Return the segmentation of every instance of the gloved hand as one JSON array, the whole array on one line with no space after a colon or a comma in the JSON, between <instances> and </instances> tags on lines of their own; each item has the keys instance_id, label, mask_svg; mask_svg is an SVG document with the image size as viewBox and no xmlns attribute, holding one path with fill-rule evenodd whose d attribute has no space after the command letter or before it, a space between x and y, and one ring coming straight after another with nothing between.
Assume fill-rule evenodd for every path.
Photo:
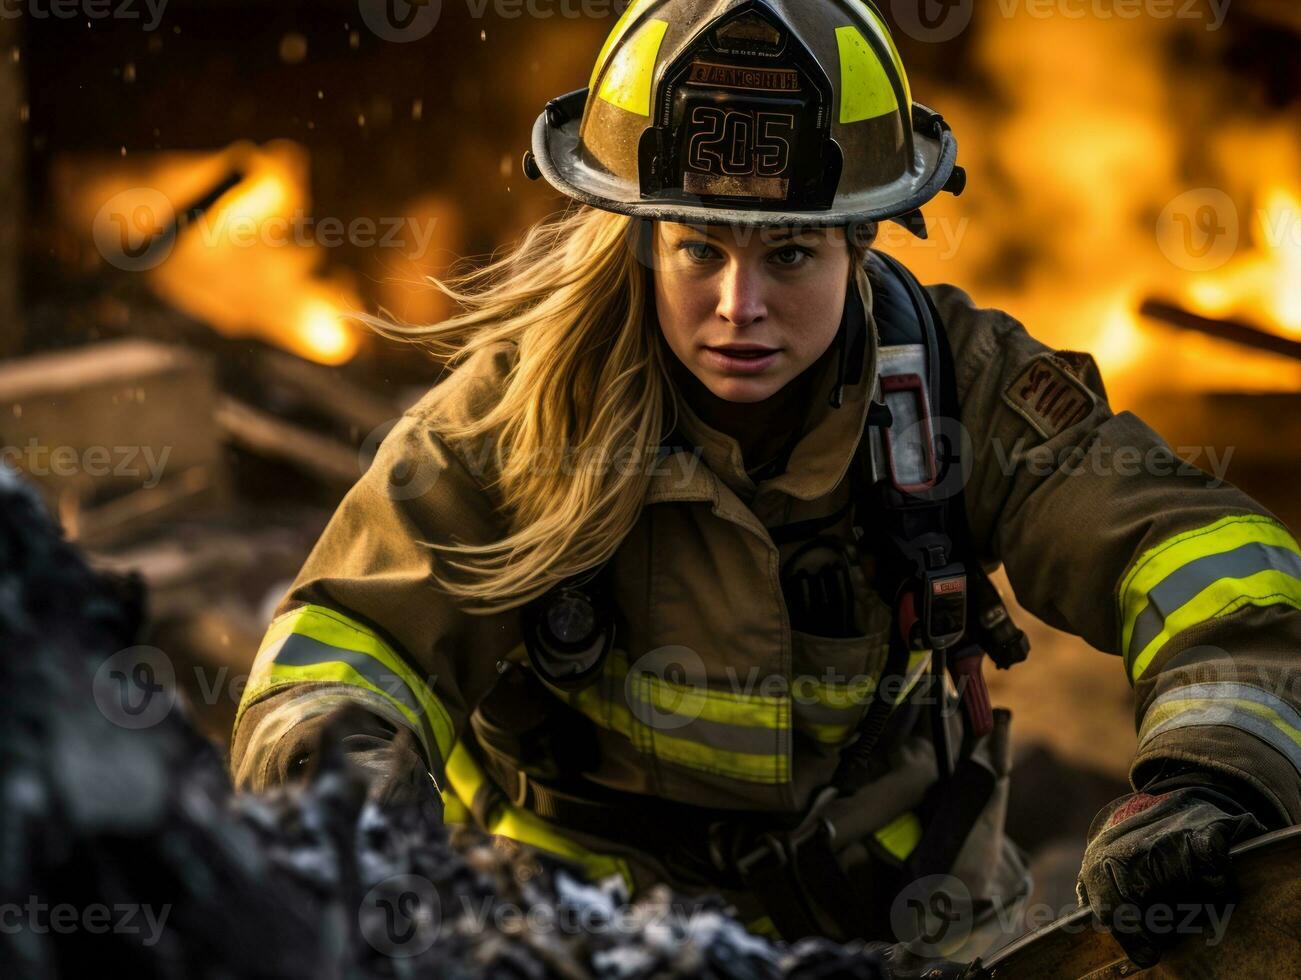
<instances>
[{"instance_id":1,"label":"gloved hand","mask_svg":"<svg viewBox=\"0 0 1301 980\"><path fill-rule=\"evenodd\" d=\"M1155 964L1172 940L1188 906L1219 906L1233 901L1234 889L1229 853L1231 846L1265 831L1264 825L1248 809L1219 787L1179 785L1163 790L1160 784L1115 801L1095 817L1077 884L1077 895L1110 930L1133 962L1144 968ZM1149 915L1149 911L1163 906L1171 912Z\"/></svg>"},{"instance_id":2,"label":"gloved hand","mask_svg":"<svg viewBox=\"0 0 1301 980\"><path fill-rule=\"evenodd\" d=\"M269 781L279 783L311 780L318 769L329 746L338 746L348 760L368 779L368 799L384 807L426 805L441 823L443 815L442 801L418 741L409 728L395 728L388 721L358 705L348 705L302 721L289 730L276 745L269 759Z\"/></svg>"}]
</instances>

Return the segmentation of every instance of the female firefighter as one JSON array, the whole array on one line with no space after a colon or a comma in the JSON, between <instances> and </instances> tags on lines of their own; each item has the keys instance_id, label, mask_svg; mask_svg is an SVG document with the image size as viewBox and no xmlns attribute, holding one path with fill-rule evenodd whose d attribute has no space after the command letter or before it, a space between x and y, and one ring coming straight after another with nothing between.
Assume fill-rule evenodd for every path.
<instances>
[{"instance_id":1,"label":"female firefighter","mask_svg":"<svg viewBox=\"0 0 1301 980\"><path fill-rule=\"evenodd\" d=\"M1139 739L1133 790L1094 821L1078 892L1110 924L1125 906L1221 895L1232 842L1301 818L1301 719L1288 683L1301 637L1301 550L1286 529L1245 494L1183 467L1128 474L1073 462L1126 447L1173 462L1162 440L1130 413L1112 414L1091 357L1038 344L1015 319L946 284L921 288L903 266L870 248L880 220L925 233L920 206L965 184L952 131L939 115L915 102L880 12L863 0L635 0L612 30L586 88L552 101L537 122L524 167L578 203L532 230L508 256L442 287L463 312L431 327L375 326L452 358L456 370L402 417L328 526L281 605L258 656L236 722L231 766L240 785L259 789L310 770L327 726L367 771L377 798L416 801L626 881L635 891L662 880L685 892L722 891L749 920L784 935L908 939L911 882L929 881L921 908L966 908L970 913L929 951L968 958L995 944L1028 887L1024 864L1000 827L1008 779L1007 712L990 711L979 672L982 652L1003 666L1024 655L1023 637L1003 619L985 571L1000 562L1025 608L1122 660L1136 692ZM1143 916L1120 936L1135 961L1152 962L1167 936Z\"/></svg>"}]
</instances>

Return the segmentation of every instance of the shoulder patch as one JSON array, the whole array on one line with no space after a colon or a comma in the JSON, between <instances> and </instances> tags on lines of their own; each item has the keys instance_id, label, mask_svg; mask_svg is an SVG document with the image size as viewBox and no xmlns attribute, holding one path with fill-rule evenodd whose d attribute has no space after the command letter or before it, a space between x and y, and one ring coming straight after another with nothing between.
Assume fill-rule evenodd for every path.
<instances>
[{"instance_id":1,"label":"shoulder patch","mask_svg":"<svg viewBox=\"0 0 1301 980\"><path fill-rule=\"evenodd\" d=\"M1076 375L1069 366L1052 353L1043 353L1031 359L1022 371L1002 395L1004 401L1046 438L1050 438L1087 417L1096 405L1097 397Z\"/></svg>"}]
</instances>

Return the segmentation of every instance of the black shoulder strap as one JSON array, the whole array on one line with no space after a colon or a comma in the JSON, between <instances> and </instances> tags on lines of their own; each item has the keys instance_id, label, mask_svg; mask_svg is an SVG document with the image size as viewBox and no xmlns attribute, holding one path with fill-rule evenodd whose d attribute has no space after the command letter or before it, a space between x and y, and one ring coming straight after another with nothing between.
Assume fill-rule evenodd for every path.
<instances>
[{"instance_id":1,"label":"black shoulder strap","mask_svg":"<svg viewBox=\"0 0 1301 980\"><path fill-rule=\"evenodd\" d=\"M967 561L975 553L965 512L960 437L960 408L953 355L940 315L916 277L893 257L871 250L865 268L873 288L873 313L880 341L878 362L881 384L878 395L890 411L879 413L860 443L858 471L873 508L891 517L892 532L912 567L894 570L905 577L931 566ZM909 544L916 544L924 553L910 554Z\"/></svg>"},{"instance_id":2,"label":"black shoulder strap","mask_svg":"<svg viewBox=\"0 0 1301 980\"><path fill-rule=\"evenodd\" d=\"M877 395L886 410L872 412L856 457L854 498L860 513L856 520L877 560L875 588L894 609L894 625L884 674L902 675L911 649L933 649L937 683L944 666L944 651L959 641L968 629L967 566L973 552L962 490L961 441L953 438L960 416L953 358L938 312L917 280L901 263L881 253L870 251L865 268L873 289L873 313L879 338ZM859 727L857 740L844 752L833 782L843 793L852 792L868 778L872 755L895 705L878 691Z\"/></svg>"},{"instance_id":3,"label":"black shoulder strap","mask_svg":"<svg viewBox=\"0 0 1301 980\"><path fill-rule=\"evenodd\" d=\"M873 313L876 318L881 346L916 344L927 349L928 388L940 419L949 421L936 436L940 442L942 497L946 504L944 519L957 556L975 560L975 549L967 519L961 467L961 442L956 438L961 417L955 360L943 321L930 296L910 270L893 257L871 250L866 268L873 287Z\"/></svg>"}]
</instances>

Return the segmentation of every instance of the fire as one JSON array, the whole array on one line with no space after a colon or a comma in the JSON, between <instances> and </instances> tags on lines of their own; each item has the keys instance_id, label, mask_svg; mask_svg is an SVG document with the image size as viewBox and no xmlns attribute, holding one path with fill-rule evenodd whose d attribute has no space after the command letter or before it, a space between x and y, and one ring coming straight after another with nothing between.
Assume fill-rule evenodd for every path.
<instances>
[{"instance_id":1,"label":"fire","mask_svg":"<svg viewBox=\"0 0 1301 980\"><path fill-rule=\"evenodd\" d=\"M323 302L313 301L303 312L298 332L302 342L307 348L315 352L317 359L325 363L336 364L347 360L355 350L355 340L341 321L335 307Z\"/></svg>"},{"instance_id":2,"label":"fire","mask_svg":"<svg viewBox=\"0 0 1301 980\"><path fill-rule=\"evenodd\" d=\"M1148 354L1147 336L1140 326L1132 300L1128 297L1114 304L1111 311L1102 318L1102 326L1097 339L1091 350L1101 369L1108 374L1128 370Z\"/></svg>"},{"instance_id":3,"label":"fire","mask_svg":"<svg viewBox=\"0 0 1301 980\"><path fill-rule=\"evenodd\" d=\"M1187 305L1196 312L1209 316L1225 317L1234 316L1266 326L1274 325L1284 335L1301 336L1301 198L1286 187L1274 186L1263 194L1262 202L1254 211L1257 246L1247 254L1231 262L1222 270L1194 279L1186 284L1184 298Z\"/></svg>"},{"instance_id":4,"label":"fire","mask_svg":"<svg viewBox=\"0 0 1301 980\"><path fill-rule=\"evenodd\" d=\"M345 318L363 305L351 277L325 271L326 244L309 212L306 150L288 141L276 141L260 147L241 142L214 154L164 153L105 164L88 177L65 166L65 213L76 228L93 228L99 255L110 265L146 275L152 289L172 305L231 337L255 337L322 364L346 363L359 350L360 338Z\"/></svg>"},{"instance_id":5,"label":"fire","mask_svg":"<svg viewBox=\"0 0 1301 980\"><path fill-rule=\"evenodd\" d=\"M917 98L943 111L959 138L959 161L969 168L969 190L958 199L943 195L924 208L932 238L924 243L893 234L885 246L928 283L951 283L968 292L978 306L1004 309L1049 346L1091 352L1100 364L1113 404L1130 408L1159 391L1301 391L1301 366L1281 357L1162 325L1138 314L1147 298L1170 300L1204 316L1235 318L1281 335L1301 336L1301 130L1294 117L1272 116L1235 96L1217 47L1228 36L1173 19L1032 14L1029 5L976 4L967 69L979 75L980 84L917 80ZM1209 188L1233 208L1238 238L1214 269L1170 252L1158 218L1187 194ZM1181 39L1199 56L1173 56Z\"/></svg>"}]
</instances>

